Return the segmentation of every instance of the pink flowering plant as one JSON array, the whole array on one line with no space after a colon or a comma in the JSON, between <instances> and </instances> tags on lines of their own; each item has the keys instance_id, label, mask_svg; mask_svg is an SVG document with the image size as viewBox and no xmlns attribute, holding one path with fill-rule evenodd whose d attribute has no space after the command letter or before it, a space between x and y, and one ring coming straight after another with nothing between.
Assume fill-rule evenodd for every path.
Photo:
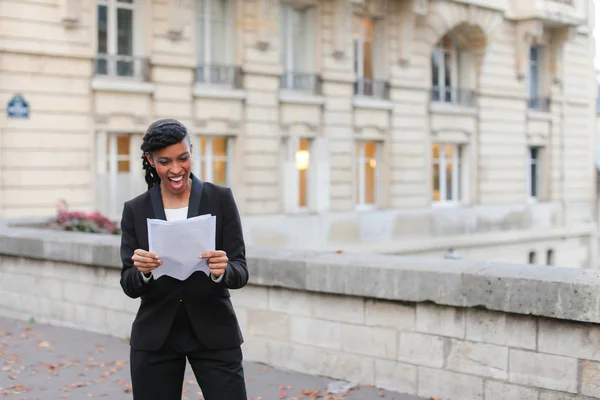
<instances>
[{"instance_id":1,"label":"pink flowering plant","mask_svg":"<svg viewBox=\"0 0 600 400\"><path fill-rule=\"evenodd\" d=\"M66 202L62 200L57 203L57 215L51 224L53 228L68 231L73 231L91 233L120 234L120 231L115 223L99 212L95 211L91 213L87 213L79 211L69 211Z\"/></svg>"}]
</instances>

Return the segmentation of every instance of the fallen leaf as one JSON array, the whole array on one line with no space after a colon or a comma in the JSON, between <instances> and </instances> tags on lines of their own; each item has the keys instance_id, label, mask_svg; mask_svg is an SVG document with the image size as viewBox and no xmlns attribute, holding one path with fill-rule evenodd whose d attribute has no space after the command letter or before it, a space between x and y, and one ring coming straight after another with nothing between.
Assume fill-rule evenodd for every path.
<instances>
[{"instance_id":1,"label":"fallen leaf","mask_svg":"<svg viewBox=\"0 0 600 400\"><path fill-rule=\"evenodd\" d=\"M51 344L47 341L42 341L38 346L37 348L40 349L48 349L52 351L53 351L53 348Z\"/></svg>"},{"instance_id":2,"label":"fallen leaf","mask_svg":"<svg viewBox=\"0 0 600 400\"><path fill-rule=\"evenodd\" d=\"M132 389L131 385L126 385L125 389L124 387L124 392L127 393L132 393Z\"/></svg>"},{"instance_id":3,"label":"fallen leaf","mask_svg":"<svg viewBox=\"0 0 600 400\"><path fill-rule=\"evenodd\" d=\"M74 389L72 388L84 387L88 386L88 384L83 382L75 382L68 385L69 388Z\"/></svg>"},{"instance_id":4,"label":"fallen leaf","mask_svg":"<svg viewBox=\"0 0 600 400\"><path fill-rule=\"evenodd\" d=\"M197 381L193 380L189 379L191 380L187 380L186 383L190 385L197 385Z\"/></svg>"}]
</instances>

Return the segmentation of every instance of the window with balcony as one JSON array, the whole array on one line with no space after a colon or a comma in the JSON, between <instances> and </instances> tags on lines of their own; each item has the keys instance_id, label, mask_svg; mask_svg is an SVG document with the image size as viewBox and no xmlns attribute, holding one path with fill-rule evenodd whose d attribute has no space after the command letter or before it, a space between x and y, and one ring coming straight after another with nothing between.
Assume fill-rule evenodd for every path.
<instances>
[{"instance_id":1,"label":"window with balcony","mask_svg":"<svg viewBox=\"0 0 600 400\"><path fill-rule=\"evenodd\" d=\"M531 200L537 200L540 198L541 184L541 165L542 147L528 147L528 164L527 168L528 196Z\"/></svg>"},{"instance_id":2,"label":"window with balcony","mask_svg":"<svg viewBox=\"0 0 600 400\"><path fill-rule=\"evenodd\" d=\"M358 141L356 144L356 163L356 199L358 207L373 206L377 205L378 183L378 163L380 156L381 143L376 141Z\"/></svg>"},{"instance_id":3,"label":"window with balcony","mask_svg":"<svg viewBox=\"0 0 600 400\"><path fill-rule=\"evenodd\" d=\"M142 0L96 0L97 22L97 45L95 63L95 75L113 78L147 80L148 76L148 68L147 59L139 56L141 49L141 35L138 30L141 25L136 16L139 12L137 9Z\"/></svg>"},{"instance_id":4,"label":"window with balcony","mask_svg":"<svg viewBox=\"0 0 600 400\"><path fill-rule=\"evenodd\" d=\"M221 85L233 88L241 87L241 73L239 68L235 66L234 57L235 53L234 26L234 19L233 0L196 0L196 52L198 61L196 71L196 82L202 84Z\"/></svg>"},{"instance_id":5,"label":"window with balcony","mask_svg":"<svg viewBox=\"0 0 600 400\"><path fill-rule=\"evenodd\" d=\"M457 104L463 106L471 107L475 105L475 98L474 91L469 83L471 66L470 53L466 51L462 50L457 40L451 35L445 35L438 43L433 50L432 57L432 90L431 97L433 102Z\"/></svg>"},{"instance_id":6,"label":"window with balcony","mask_svg":"<svg viewBox=\"0 0 600 400\"><path fill-rule=\"evenodd\" d=\"M320 94L320 80L315 71L315 58L317 49L316 42L316 7L309 5L299 5L291 3L281 3L280 8L280 48L281 60L284 70L280 84L281 89L309 92L315 94Z\"/></svg>"},{"instance_id":7,"label":"window with balcony","mask_svg":"<svg viewBox=\"0 0 600 400\"><path fill-rule=\"evenodd\" d=\"M100 211L114 218L118 218L122 211L122 206L125 201L144 191L146 187L143 177L140 146L142 139L142 134L135 134L112 132L108 133L102 132L97 135L96 149L97 169L97 203Z\"/></svg>"},{"instance_id":8,"label":"window with balcony","mask_svg":"<svg viewBox=\"0 0 600 400\"><path fill-rule=\"evenodd\" d=\"M550 99L546 96L545 85L544 67L545 63L544 47L539 46L533 46L530 48L529 63L529 75L528 73L529 92L528 109L547 112L550 107Z\"/></svg>"},{"instance_id":9,"label":"window with balcony","mask_svg":"<svg viewBox=\"0 0 600 400\"><path fill-rule=\"evenodd\" d=\"M372 18L355 15L353 20L354 69L356 76L356 81L354 87L354 94L358 96L367 96L382 99L389 99L389 83L384 79L385 71L384 44L385 43L384 26L384 20L377 18Z\"/></svg>"},{"instance_id":10,"label":"window with balcony","mask_svg":"<svg viewBox=\"0 0 600 400\"><path fill-rule=\"evenodd\" d=\"M432 145L433 189L433 203L457 203L461 201L462 197L462 188L463 184L462 179L463 160L462 159L463 150L462 146L455 144L436 144Z\"/></svg>"},{"instance_id":11,"label":"window with balcony","mask_svg":"<svg viewBox=\"0 0 600 400\"><path fill-rule=\"evenodd\" d=\"M230 170L230 161L232 138L217 136L201 136L193 138L193 171L196 176L203 181L214 183L215 185L227 186L231 185Z\"/></svg>"}]
</instances>

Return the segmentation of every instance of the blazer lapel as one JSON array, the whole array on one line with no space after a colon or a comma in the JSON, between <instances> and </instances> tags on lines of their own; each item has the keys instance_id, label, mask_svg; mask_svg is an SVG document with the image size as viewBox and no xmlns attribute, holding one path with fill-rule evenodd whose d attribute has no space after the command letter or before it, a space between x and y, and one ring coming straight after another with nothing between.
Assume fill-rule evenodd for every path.
<instances>
[{"instance_id":1,"label":"blazer lapel","mask_svg":"<svg viewBox=\"0 0 600 400\"><path fill-rule=\"evenodd\" d=\"M191 192L188 207L188 213L187 218L192 218L200 215L200 207L202 195L203 187L203 182L199 179L193 174L191 174L192 184Z\"/></svg>"},{"instance_id":2,"label":"blazer lapel","mask_svg":"<svg viewBox=\"0 0 600 400\"><path fill-rule=\"evenodd\" d=\"M160 185L158 184L151 188L149 193L152 206L153 213L155 219L159 219L166 220L166 216L163 203L162 198L160 191Z\"/></svg>"}]
</instances>

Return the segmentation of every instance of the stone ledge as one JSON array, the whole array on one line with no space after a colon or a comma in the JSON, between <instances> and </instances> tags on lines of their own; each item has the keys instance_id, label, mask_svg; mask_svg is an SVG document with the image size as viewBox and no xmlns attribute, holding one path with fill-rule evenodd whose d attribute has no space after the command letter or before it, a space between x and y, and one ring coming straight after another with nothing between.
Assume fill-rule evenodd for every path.
<instances>
[{"instance_id":1,"label":"stone ledge","mask_svg":"<svg viewBox=\"0 0 600 400\"><path fill-rule=\"evenodd\" d=\"M594 270L471 261L459 261L374 254L334 253L311 251L250 248L247 255L251 284L326 293L409 302L426 302L459 307L476 307L512 313L541 316L577 321L600 323L600 270ZM119 246L120 238L115 236L0 226L0 255L30 258L114 268L120 268Z\"/></svg>"}]
</instances>

